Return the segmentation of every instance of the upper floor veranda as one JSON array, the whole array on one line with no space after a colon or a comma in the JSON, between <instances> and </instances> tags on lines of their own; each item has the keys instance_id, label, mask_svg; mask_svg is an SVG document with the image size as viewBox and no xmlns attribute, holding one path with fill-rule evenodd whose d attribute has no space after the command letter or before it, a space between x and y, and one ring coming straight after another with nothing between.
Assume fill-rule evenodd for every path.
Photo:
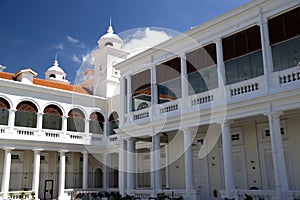
<instances>
[{"instance_id":1,"label":"upper floor veranda","mask_svg":"<svg viewBox=\"0 0 300 200\"><path fill-rule=\"evenodd\" d=\"M201 115L203 123L208 123L213 117L215 121L219 121L218 117L226 117L237 114L237 109L241 108L238 115L242 117L253 114L251 110L256 104L280 101L283 106L288 106L284 99L290 95L293 96L299 93L300 73L300 26L296 25L300 20L300 12L299 1L276 1L265 0L261 1L254 1L188 31L123 62L116 65L117 69L121 71L120 108L120 127L124 130L139 130L142 124L157 126L171 119L191 119L195 116ZM224 112L212 116L212 112ZM206 119L204 113L209 113ZM235 108L234 113L229 112ZM261 109L258 105L256 109Z\"/></svg>"}]
</instances>

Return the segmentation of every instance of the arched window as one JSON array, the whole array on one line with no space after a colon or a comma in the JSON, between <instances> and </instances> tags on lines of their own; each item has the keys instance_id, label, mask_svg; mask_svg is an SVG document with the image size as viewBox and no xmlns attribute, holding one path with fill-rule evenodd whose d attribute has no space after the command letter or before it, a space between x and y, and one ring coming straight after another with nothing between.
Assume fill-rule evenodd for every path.
<instances>
[{"instance_id":1,"label":"arched window","mask_svg":"<svg viewBox=\"0 0 300 200\"><path fill-rule=\"evenodd\" d=\"M50 73L49 78L56 78L56 75L55 74L51 74Z\"/></svg>"},{"instance_id":2,"label":"arched window","mask_svg":"<svg viewBox=\"0 0 300 200\"><path fill-rule=\"evenodd\" d=\"M104 45L107 46L113 46L113 43L109 42L108 42Z\"/></svg>"},{"instance_id":3,"label":"arched window","mask_svg":"<svg viewBox=\"0 0 300 200\"><path fill-rule=\"evenodd\" d=\"M71 110L70 110L68 114L67 125L67 131L80 132L84 132L85 126L85 120L84 122L85 117L83 112L79 109L75 108Z\"/></svg>"},{"instance_id":4,"label":"arched window","mask_svg":"<svg viewBox=\"0 0 300 200\"><path fill-rule=\"evenodd\" d=\"M111 135L116 134L114 130L114 129L118 129L119 128L118 124L119 126L119 116L117 112L114 112L110 114L109 119L109 135Z\"/></svg>"},{"instance_id":5,"label":"arched window","mask_svg":"<svg viewBox=\"0 0 300 200\"><path fill-rule=\"evenodd\" d=\"M139 104L137 110L139 110L149 107L149 105L145 102L143 102Z\"/></svg>"},{"instance_id":6,"label":"arched window","mask_svg":"<svg viewBox=\"0 0 300 200\"><path fill-rule=\"evenodd\" d=\"M9 113L10 106L7 100L3 98L0 97L0 125L8 125Z\"/></svg>"},{"instance_id":7,"label":"arched window","mask_svg":"<svg viewBox=\"0 0 300 200\"><path fill-rule=\"evenodd\" d=\"M89 128L89 132L92 133L99 134L103 134L103 128L104 118L102 114L98 112L93 112L90 116Z\"/></svg>"},{"instance_id":8,"label":"arched window","mask_svg":"<svg viewBox=\"0 0 300 200\"><path fill-rule=\"evenodd\" d=\"M25 127L36 128L37 122L37 114L38 110L35 104L29 101L23 101L17 105L17 110L15 114L15 126L20 126Z\"/></svg>"},{"instance_id":9,"label":"arched window","mask_svg":"<svg viewBox=\"0 0 300 200\"><path fill-rule=\"evenodd\" d=\"M94 188L99 188L103 187L102 178L103 180L103 173L101 169L99 168L97 168L94 172Z\"/></svg>"},{"instance_id":10,"label":"arched window","mask_svg":"<svg viewBox=\"0 0 300 200\"><path fill-rule=\"evenodd\" d=\"M44 110L43 121L42 128L45 129L61 130L62 128L62 112L60 108L58 106L54 105L48 105Z\"/></svg>"}]
</instances>

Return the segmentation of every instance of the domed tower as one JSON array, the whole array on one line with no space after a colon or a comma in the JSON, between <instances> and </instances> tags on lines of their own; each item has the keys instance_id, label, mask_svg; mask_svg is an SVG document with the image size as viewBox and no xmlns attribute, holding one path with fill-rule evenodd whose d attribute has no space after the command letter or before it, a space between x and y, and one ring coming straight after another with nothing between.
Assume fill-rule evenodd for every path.
<instances>
[{"instance_id":1,"label":"domed tower","mask_svg":"<svg viewBox=\"0 0 300 200\"><path fill-rule=\"evenodd\" d=\"M68 79L67 81L66 78L66 73L64 71L59 65L57 58L57 56L56 56L54 61L53 66L49 67L47 71L45 73L45 78L46 80L50 80L64 83L69 83Z\"/></svg>"},{"instance_id":2,"label":"domed tower","mask_svg":"<svg viewBox=\"0 0 300 200\"><path fill-rule=\"evenodd\" d=\"M126 59L129 53L123 50L123 42L121 38L116 34L115 34L110 20L110 24L107 30L107 33L102 36L98 41L98 49L93 53L94 61L94 69L95 73L94 86L94 94L98 96L107 97L111 97L119 94L120 89L119 84L119 80L120 76L119 71L114 68L114 65Z\"/></svg>"}]
</instances>

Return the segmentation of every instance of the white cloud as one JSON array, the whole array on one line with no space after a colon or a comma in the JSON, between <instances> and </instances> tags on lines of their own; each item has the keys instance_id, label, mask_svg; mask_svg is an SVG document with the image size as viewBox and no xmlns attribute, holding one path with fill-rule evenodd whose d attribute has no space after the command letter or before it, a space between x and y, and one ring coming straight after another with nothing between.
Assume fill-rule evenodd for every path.
<instances>
[{"instance_id":1,"label":"white cloud","mask_svg":"<svg viewBox=\"0 0 300 200\"><path fill-rule=\"evenodd\" d=\"M66 36L68 41L73 44L75 45L76 44L80 41L79 40L72 37L68 35Z\"/></svg>"},{"instance_id":2,"label":"white cloud","mask_svg":"<svg viewBox=\"0 0 300 200\"><path fill-rule=\"evenodd\" d=\"M86 45L78 39L75 38L69 35L66 36L68 41L75 46L81 48L86 48Z\"/></svg>"},{"instance_id":3,"label":"white cloud","mask_svg":"<svg viewBox=\"0 0 300 200\"><path fill-rule=\"evenodd\" d=\"M82 58L81 62L81 65L79 69L78 69L76 73L75 84L79 84L84 82L88 79L87 78L84 74L87 69L94 69L94 60L93 56L92 56L95 51L96 50L91 50L93 51L88 52L80 57Z\"/></svg>"},{"instance_id":4,"label":"white cloud","mask_svg":"<svg viewBox=\"0 0 300 200\"><path fill-rule=\"evenodd\" d=\"M54 48L58 50L64 50L64 44L62 43L58 44L56 44Z\"/></svg>"},{"instance_id":5,"label":"white cloud","mask_svg":"<svg viewBox=\"0 0 300 200\"><path fill-rule=\"evenodd\" d=\"M139 29L135 32L133 34L131 38L130 39L126 38L124 39L125 43L124 45L124 49L131 53L130 56L136 55L137 54L163 42L171 38L171 36L166 33L166 32L158 30L154 30L149 28L144 28L146 29Z\"/></svg>"},{"instance_id":6,"label":"white cloud","mask_svg":"<svg viewBox=\"0 0 300 200\"><path fill-rule=\"evenodd\" d=\"M81 64L81 61L79 57L74 54L73 54L72 58L71 56L72 61L78 64Z\"/></svg>"}]
</instances>

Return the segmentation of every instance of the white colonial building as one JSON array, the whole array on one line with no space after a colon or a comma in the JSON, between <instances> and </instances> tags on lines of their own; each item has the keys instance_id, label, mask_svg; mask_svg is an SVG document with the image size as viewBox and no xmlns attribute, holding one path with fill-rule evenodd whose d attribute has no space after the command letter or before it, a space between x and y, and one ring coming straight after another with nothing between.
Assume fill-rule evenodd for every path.
<instances>
[{"instance_id":1,"label":"white colonial building","mask_svg":"<svg viewBox=\"0 0 300 200\"><path fill-rule=\"evenodd\" d=\"M254 0L242 6L130 58L124 49L122 39L114 33L110 24L106 34L99 39L98 48L93 55L95 60L94 69L86 70L86 81L77 85L71 85L66 78L66 74L55 59L54 64L45 73L45 80L36 78L36 73L31 69L23 69L15 74L5 72L6 68L0 65L0 159L0 171L1 199L21 199L22 193L27 198L44 199L100 199L112 191L119 191L122 195L130 194L142 199L147 199L163 192L171 197L182 196L186 199L243 199L247 198L280 200L300 198L300 162L299 157L300 145L300 72L300 0Z\"/></svg>"}]
</instances>

